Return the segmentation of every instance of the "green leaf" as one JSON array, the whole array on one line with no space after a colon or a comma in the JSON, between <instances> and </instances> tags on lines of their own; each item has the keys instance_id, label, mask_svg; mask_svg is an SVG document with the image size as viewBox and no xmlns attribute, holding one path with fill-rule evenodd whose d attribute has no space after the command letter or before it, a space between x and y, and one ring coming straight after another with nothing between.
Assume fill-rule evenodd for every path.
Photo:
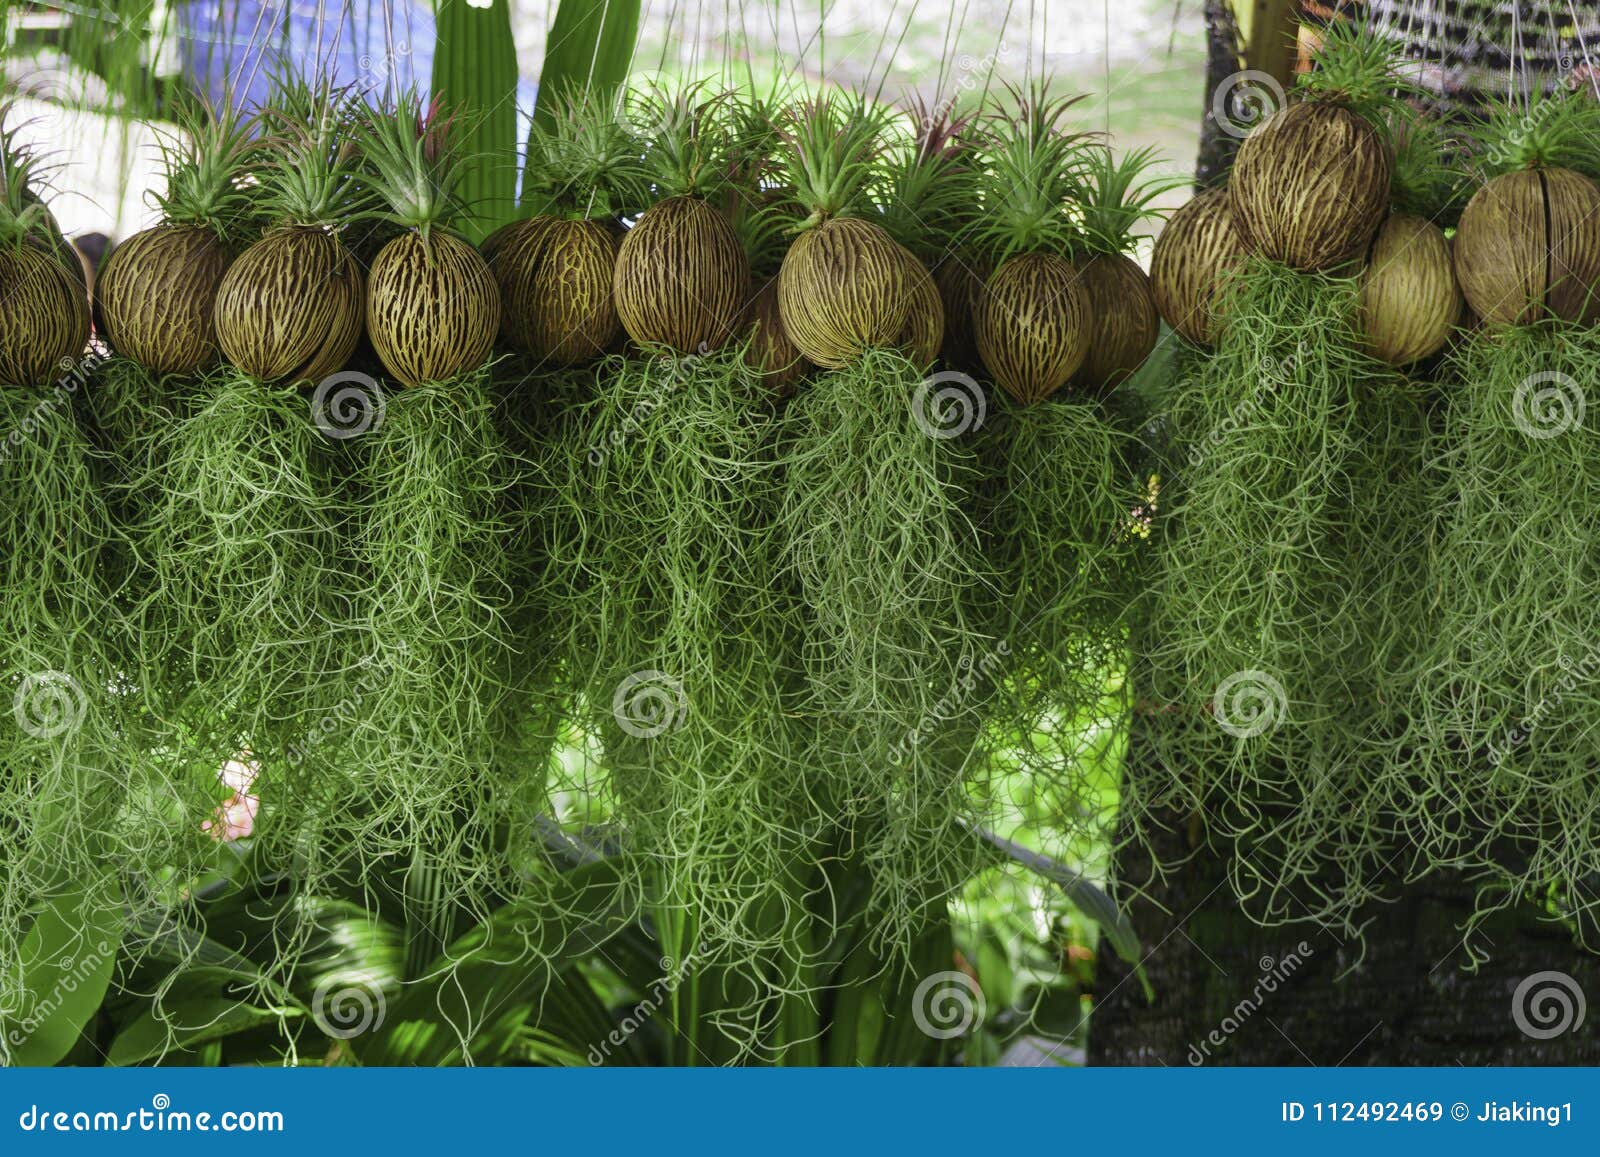
<instances>
[{"instance_id":1,"label":"green leaf","mask_svg":"<svg viewBox=\"0 0 1600 1157\"><path fill-rule=\"evenodd\" d=\"M170 1053L190 1050L260 1026L303 1015L299 1009L280 1006L258 1006L220 994L185 997L148 1009L127 1025L116 1037L107 1056L107 1064L114 1066L129 1066L164 1057Z\"/></svg>"},{"instance_id":2,"label":"green leaf","mask_svg":"<svg viewBox=\"0 0 1600 1157\"><path fill-rule=\"evenodd\" d=\"M608 99L625 80L632 63L637 40L640 11L640 0L562 0L548 37L534 116L535 124L550 125L560 98L586 92ZM528 194L525 187L523 197L526 202Z\"/></svg>"},{"instance_id":3,"label":"green leaf","mask_svg":"<svg viewBox=\"0 0 1600 1157\"><path fill-rule=\"evenodd\" d=\"M465 129L460 141L461 175L459 194L468 211L459 223L474 245L515 216L517 145L517 87L519 74L511 26L508 0L495 0L481 8L463 0L439 0L437 18L437 34L431 90L446 108L457 110Z\"/></svg>"},{"instance_id":4,"label":"green leaf","mask_svg":"<svg viewBox=\"0 0 1600 1157\"><path fill-rule=\"evenodd\" d=\"M1140 942L1131 922L1106 893L1078 872L1043 855L984 829L969 828L970 833L999 853L995 858L1013 862L1056 884L1083 914L1100 926L1118 955L1127 962L1137 964L1140 956Z\"/></svg>"},{"instance_id":5,"label":"green leaf","mask_svg":"<svg viewBox=\"0 0 1600 1157\"><path fill-rule=\"evenodd\" d=\"M120 895L106 878L93 887L67 892L54 898L38 916L20 948L20 966L25 996L18 1016L0 1021L10 1065L50 1067L67 1055L99 1007L109 983L124 930L124 912Z\"/></svg>"}]
</instances>

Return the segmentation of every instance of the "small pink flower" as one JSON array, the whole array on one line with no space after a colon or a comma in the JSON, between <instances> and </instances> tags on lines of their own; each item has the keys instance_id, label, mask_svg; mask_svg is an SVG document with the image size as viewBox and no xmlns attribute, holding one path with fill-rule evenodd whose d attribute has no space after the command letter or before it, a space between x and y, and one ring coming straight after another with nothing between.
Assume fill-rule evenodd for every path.
<instances>
[{"instance_id":1,"label":"small pink flower","mask_svg":"<svg viewBox=\"0 0 1600 1157\"><path fill-rule=\"evenodd\" d=\"M232 791L230 797L215 808L212 818L201 825L201 830L207 832L219 841L228 842L247 837L251 834L255 818L260 806L259 798L249 792L259 772L259 764L245 759L233 759L225 763L218 773L220 781Z\"/></svg>"}]
</instances>

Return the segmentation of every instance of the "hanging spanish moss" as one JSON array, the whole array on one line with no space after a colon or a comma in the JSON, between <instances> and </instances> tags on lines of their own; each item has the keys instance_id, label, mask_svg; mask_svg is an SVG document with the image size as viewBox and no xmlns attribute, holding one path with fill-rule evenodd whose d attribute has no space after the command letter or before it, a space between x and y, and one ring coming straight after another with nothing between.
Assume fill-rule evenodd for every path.
<instances>
[{"instance_id":1,"label":"hanging spanish moss","mask_svg":"<svg viewBox=\"0 0 1600 1157\"><path fill-rule=\"evenodd\" d=\"M1139 638L1138 696L1161 720L1142 737L1170 778L1135 785L1151 798L1133 801L1130 815L1150 806L1179 806L1203 812L1212 834L1234 841L1235 888L1258 918L1345 917L1367 896L1368 880L1400 856L1395 834L1414 808L1411 699L1422 607L1419 569L1411 561L1428 525L1419 478L1424 429L1422 402L1394 372L1364 353L1355 329L1357 284L1255 260L1229 289L1223 334L1215 356L1192 359L1175 387L1166 421L1172 445L1156 530L1163 563Z\"/></svg>"},{"instance_id":2,"label":"hanging spanish moss","mask_svg":"<svg viewBox=\"0 0 1600 1157\"><path fill-rule=\"evenodd\" d=\"M1477 332L1455 354L1446 416L1432 455L1432 497L1440 513L1430 590L1436 615L1424 666L1426 729L1434 744L1428 798L1418 810L1428 839L1511 884L1510 892L1552 881L1569 889L1596 871L1594 726L1600 706L1600 544L1588 513L1600 497L1600 439L1586 413L1587 400L1595 397L1600 340L1590 328L1555 322Z\"/></svg>"},{"instance_id":3,"label":"hanging spanish moss","mask_svg":"<svg viewBox=\"0 0 1600 1157\"><path fill-rule=\"evenodd\" d=\"M796 606L775 573L771 537L775 489L772 392L736 345L713 355L679 358L662 353L641 360L607 359L596 376L598 391L571 411L562 441L544 455L550 621L568 627L562 651L582 700L582 721L602 742L617 809L631 849L652 865L651 895L699 932L701 951L736 962L773 947L777 932L750 918L754 907L780 900L800 866L804 815L822 808L807 802L806 772L789 736L796 695Z\"/></svg>"},{"instance_id":4,"label":"hanging spanish moss","mask_svg":"<svg viewBox=\"0 0 1600 1157\"><path fill-rule=\"evenodd\" d=\"M963 776L975 751L980 713L992 689L993 663L983 661L992 644L972 610L983 578L969 506L976 473L972 452L939 424L948 413L914 364L892 350L872 350L850 367L818 377L789 404L783 445L782 556L806 603L806 709L815 727L809 773L816 792L839 802L841 823L852 832L873 872L878 936L902 945L931 897L943 896L962 870L956 828L969 809Z\"/></svg>"}]
</instances>

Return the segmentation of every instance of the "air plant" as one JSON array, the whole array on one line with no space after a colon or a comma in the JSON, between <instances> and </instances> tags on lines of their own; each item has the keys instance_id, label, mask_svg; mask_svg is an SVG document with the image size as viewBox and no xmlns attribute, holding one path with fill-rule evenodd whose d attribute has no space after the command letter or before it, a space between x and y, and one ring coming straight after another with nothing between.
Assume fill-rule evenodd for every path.
<instances>
[{"instance_id":1,"label":"air plant","mask_svg":"<svg viewBox=\"0 0 1600 1157\"><path fill-rule=\"evenodd\" d=\"M835 370L850 365L870 349L892 347L901 340L911 308L912 294L905 254L874 216L871 196L892 111L857 95L828 94L810 99L792 110L784 128L781 154L785 178L802 216L778 277L779 308L788 337L811 362Z\"/></svg>"},{"instance_id":2,"label":"air plant","mask_svg":"<svg viewBox=\"0 0 1600 1157\"><path fill-rule=\"evenodd\" d=\"M714 352L730 340L749 293L748 257L732 224L716 203L732 178L732 138L720 98L707 95L703 85L690 84L675 92L657 88L639 94L637 116L651 124L652 138L644 143L643 164L657 200L645 210L624 237L618 251L613 283L614 302L624 328L636 343L688 355Z\"/></svg>"},{"instance_id":3,"label":"air plant","mask_svg":"<svg viewBox=\"0 0 1600 1157\"><path fill-rule=\"evenodd\" d=\"M586 93L559 103L552 119L532 125L525 161L525 216L500 228L479 246L499 286L502 307L501 336L510 346L541 363L564 367L592 359L609 351L622 333L612 294L622 219L640 210L648 201L648 188L637 145L605 104Z\"/></svg>"},{"instance_id":4,"label":"air plant","mask_svg":"<svg viewBox=\"0 0 1600 1157\"><path fill-rule=\"evenodd\" d=\"M1463 209L1454 242L1455 271L1466 299L1480 318L1493 325L1522 325L1544 318L1585 323L1600 315L1595 287L1600 281L1600 185L1582 171L1592 165L1593 144L1600 129L1600 106L1583 93L1537 97L1524 108L1502 107L1492 110L1477 129L1478 165L1487 180Z\"/></svg>"},{"instance_id":5,"label":"air plant","mask_svg":"<svg viewBox=\"0 0 1600 1157\"><path fill-rule=\"evenodd\" d=\"M219 288L230 264L242 217L247 215L250 195L240 182L251 160L251 125L228 106L210 114L196 108L181 115L179 132L161 143L167 188L155 198L162 222L125 240L111 254L97 280L96 301L111 348L156 374L188 374L200 369L217 357L213 314Z\"/></svg>"},{"instance_id":6,"label":"air plant","mask_svg":"<svg viewBox=\"0 0 1600 1157\"><path fill-rule=\"evenodd\" d=\"M371 188L378 218L403 230L380 249L369 270L366 313L367 333L386 370L407 386L445 382L477 369L487 360L500 322L501 298L488 264L450 223L462 210L456 192L461 170L454 146L454 125L437 100L424 109L415 93L402 94L393 109L367 110L353 122L364 163L364 183Z\"/></svg>"},{"instance_id":7,"label":"air plant","mask_svg":"<svg viewBox=\"0 0 1600 1157\"><path fill-rule=\"evenodd\" d=\"M1066 384L1087 359L1092 330L1091 303L1074 255L1083 237L1066 207L1080 196L1087 148L1083 136L1066 132L1060 122L1073 100L1048 98L1043 83L1029 93L1014 91L1016 111L994 108L984 126L983 214L974 229L974 244L992 260L995 267L978 296L972 315L976 345L984 365L1002 388L1023 405L1045 400Z\"/></svg>"},{"instance_id":8,"label":"air plant","mask_svg":"<svg viewBox=\"0 0 1600 1157\"><path fill-rule=\"evenodd\" d=\"M38 158L20 143L9 106L0 106L0 298L6 305L0 316L0 385L43 386L59 378L83 352L90 334L89 305L81 270L74 252L60 238L59 228L40 198L37 186L42 175Z\"/></svg>"},{"instance_id":9,"label":"air plant","mask_svg":"<svg viewBox=\"0 0 1600 1157\"><path fill-rule=\"evenodd\" d=\"M1330 26L1317 53L1315 68L1299 77L1295 92L1300 98L1272 114L1240 145L1230 177L1230 198L1235 228L1247 251L1303 271L1330 269L1360 256L1389 209L1394 147L1388 131L1391 114L1403 107L1403 97L1414 88L1399 77L1399 42L1372 33L1352 22Z\"/></svg>"},{"instance_id":10,"label":"air plant","mask_svg":"<svg viewBox=\"0 0 1600 1157\"><path fill-rule=\"evenodd\" d=\"M1209 347L1219 339L1218 306L1231 274L1241 265L1247 254L1236 230L1229 193L1226 187L1204 190L1174 212L1155 241L1150 270L1151 291L1160 314L1167 324L1195 346Z\"/></svg>"},{"instance_id":11,"label":"air plant","mask_svg":"<svg viewBox=\"0 0 1600 1157\"><path fill-rule=\"evenodd\" d=\"M1147 179L1145 175L1157 159L1154 150L1142 148L1117 159L1108 147L1097 147L1088 152L1081 196L1083 245L1088 255L1081 265L1082 282L1088 293L1092 321L1088 353L1078 375L1082 383L1100 393L1116 387L1141 365L1158 341L1160 320L1149 278L1130 255L1136 243L1135 228L1153 216L1151 207L1154 200L1177 185L1175 179Z\"/></svg>"}]
</instances>

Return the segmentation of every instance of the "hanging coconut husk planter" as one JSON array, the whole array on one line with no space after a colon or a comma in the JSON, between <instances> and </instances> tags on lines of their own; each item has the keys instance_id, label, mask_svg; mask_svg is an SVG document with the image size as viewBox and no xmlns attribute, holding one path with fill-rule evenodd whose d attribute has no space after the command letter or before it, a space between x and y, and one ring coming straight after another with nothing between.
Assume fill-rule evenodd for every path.
<instances>
[{"instance_id":1,"label":"hanging coconut husk planter","mask_svg":"<svg viewBox=\"0 0 1600 1157\"><path fill-rule=\"evenodd\" d=\"M602 356L616 344L623 332L613 299L613 284L622 233L620 219L639 211L647 202L648 190L643 168L623 127L600 101L582 98L558 103L552 119L533 124L524 161L523 211L526 216L497 230L480 247L499 288L502 308L501 337L509 346L543 366L572 366Z\"/></svg>"},{"instance_id":2,"label":"hanging coconut husk planter","mask_svg":"<svg viewBox=\"0 0 1600 1157\"><path fill-rule=\"evenodd\" d=\"M873 216L871 185L888 126L889 111L860 98L829 94L791 111L784 142L785 172L803 216L779 273L779 305L786 334L809 360L823 368L842 369L859 359L868 349L896 346L905 332L912 303L906 261L894 239Z\"/></svg>"},{"instance_id":3,"label":"hanging coconut husk planter","mask_svg":"<svg viewBox=\"0 0 1600 1157\"><path fill-rule=\"evenodd\" d=\"M1369 246L1360 289L1361 331L1373 355L1395 366L1406 366L1436 354L1444 348L1462 317L1463 299L1455 278L1450 245L1442 230L1426 218L1397 212L1386 219Z\"/></svg>"},{"instance_id":4,"label":"hanging coconut husk planter","mask_svg":"<svg viewBox=\"0 0 1600 1157\"><path fill-rule=\"evenodd\" d=\"M1485 182L1463 209L1454 241L1455 271L1466 299L1480 319L1491 325L1522 325L1546 318L1588 323L1600 315L1600 184L1580 170L1593 167L1593 142L1600 125L1600 108L1584 93L1541 98L1530 107L1497 110L1480 129Z\"/></svg>"},{"instance_id":5,"label":"hanging coconut husk planter","mask_svg":"<svg viewBox=\"0 0 1600 1157\"><path fill-rule=\"evenodd\" d=\"M1360 257L1389 209L1393 157L1387 115L1410 89L1397 78L1397 43L1349 25L1335 24L1319 47L1315 69L1300 76L1294 93L1299 99L1272 114L1241 143L1229 179L1232 222L1247 251L1304 272L1332 269Z\"/></svg>"},{"instance_id":6,"label":"hanging coconut husk planter","mask_svg":"<svg viewBox=\"0 0 1600 1157\"><path fill-rule=\"evenodd\" d=\"M1209 347L1219 339L1218 306L1233 271L1242 264L1246 251L1235 229L1229 192L1226 187L1204 190L1174 212L1155 241L1150 270L1151 293L1161 316L1172 329L1197 346Z\"/></svg>"},{"instance_id":7,"label":"hanging coconut husk planter","mask_svg":"<svg viewBox=\"0 0 1600 1157\"><path fill-rule=\"evenodd\" d=\"M644 117L653 125L654 140L644 142L643 165L659 200L644 211L625 235L618 250L613 285L616 310L624 328L635 343L687 355L717 351L734 336L736 319L749 297L748 258L732 223L716 202L731 178L731 141L720 100L706 97L702 86L691 85L678 92L646 95Z\"/></svg>"}]
</instances>

